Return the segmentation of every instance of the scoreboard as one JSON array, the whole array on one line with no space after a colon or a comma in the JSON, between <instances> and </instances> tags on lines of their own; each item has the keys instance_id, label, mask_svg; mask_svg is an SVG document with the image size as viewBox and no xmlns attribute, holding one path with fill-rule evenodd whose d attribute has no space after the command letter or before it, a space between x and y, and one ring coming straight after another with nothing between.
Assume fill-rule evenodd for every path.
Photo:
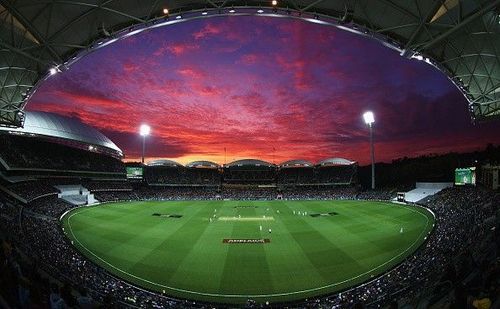
<instances>
[{"instance_id":1,"label":"scoreboard","mask_svg":"<svg viewBox=\"0 0 500 309\"><path fill-rule=\"evenodd\" d=\"M127 179L142 179L143 177L143 168L141 167L126 167L126 171Z\"/></svg>"},{"instance_id":2,"label":"scoreboard","mask_svg":"<svg viewBox=\"0 0 500 309\"><path fill-rule=\"evenodd\" d=\"M476 183L476 167L469 167L467 168L459 168L455 169L455 185L475 185Z\"/></svg>"}]
</instances>

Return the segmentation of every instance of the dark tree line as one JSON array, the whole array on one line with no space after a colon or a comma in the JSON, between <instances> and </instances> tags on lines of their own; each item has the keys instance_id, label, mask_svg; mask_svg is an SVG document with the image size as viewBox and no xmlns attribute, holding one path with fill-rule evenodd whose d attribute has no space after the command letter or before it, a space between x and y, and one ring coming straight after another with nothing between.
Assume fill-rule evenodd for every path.
<instances>
[{"instance_id":1,"label":"dark tree line","mask_svg":"<svg viewBox=\"0 0 500 309\"><path fill-rule=\"evenodd\" d=\"M377 188L400 190L408 189L414 186L415 182L454 182L454 172L455 168L476 166L478 169L478 178L480 178L481 166L489 163L495 165L500 164L500 145L496 146L492 144L488 144L484 150L465 153L460 153L452 152L444 154L431 154L412 158L406 157L394 160L390 163L376 163L375 171ZM369 188L371 183L371 170L370 165L358 167L359 182L363 188Z\"/></svg>"}]
</instances>

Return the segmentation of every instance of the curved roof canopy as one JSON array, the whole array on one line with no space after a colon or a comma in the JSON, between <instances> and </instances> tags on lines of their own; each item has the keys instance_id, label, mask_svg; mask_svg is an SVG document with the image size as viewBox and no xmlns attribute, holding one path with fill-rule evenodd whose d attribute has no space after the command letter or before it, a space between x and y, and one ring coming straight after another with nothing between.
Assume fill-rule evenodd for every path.
<instances>
[{"instance_id":1,"label":"curved roof canopy","mask_svg":"<svg viewBox=\"0 0 500 309\"><path fill-rule=\"evenodd\" d=\"M253 166L258 167L256 166L263 167L274 167L275 165L269 162L264 161L256 159L241 159L243 160L239 160L231 162L226 165L226 167L248 166Z\"/></svg>"},{"instance_id":2,"label":"curved roof canopy","mask_svg":"<svg viewBox=\"0 0 500 309\"><path fill-rule=\"evenodd\" d=\"M343 158L332 158L324 160L318 162L317 166L331 166L348 165L352 165L356 163L355 161L351 161L347 159Z\"/></svg>"},{"instance_id":3,"label":"curved roof canopy","mask_svg":"<svg viewBox=\"0 0 500 309\"><path fill-rule=\"evenodd\" d=\"M22 126L24 119L24 109L26 102L42 80L65 69L88 52L111 43L120 38L136 34L149 27L154 27L181 22L195 18L203 18L224 15L247 15L280 16L301 19L324 25L332 25L364 36L376 38L389 47L400 51L402 56L428 62L446 73L468 100L472 118L482 120L500 116L500 8L500 0L430 0L408 1L376 0L278 0L277 7L270 7L271 0L235 0L231 1L213 0L180 0L172 1L142 0L93 0L79 1L1 0L0 8L0 126ZM169 17L163 14L164 5L168 5Z\"/></svg>"},{"instance_id":4,"label":"curved roof canopy","mask_svg":"<svg viewBox=\"0 0 500 309\"><path fill-rule=\"evenodd\" d=\"M122 157L122 151L107 137L97 130L81 122L79 119L75 118L66 117L56 114L51 113L30 111L25 113L25 122L23 128L0 128L2 130L20 134L26 134L73 141L91 146L100 146L105 148Z\"/></svg>"},{"instance_id":5,"label":"curved roof canopy","mask_svg":"<svg viewBox=\"0 0 500 309\"><path fill-rule=\"evenodd\" d=\"M147 166L150 167L159 167L157 166L166 167L183 167L183 165L179 163L172 160L164 159L157 159L159 160L154 160L147 163Z\"/></svg>"},{"instance_id":6,"label":"curved roof canopy","mask_svg":"<svg viewBox=\"0 0 500 309\"><path fill-rule=\"evenodd\" d=\"M315 165L311 162L306 160L302 160L298 159L300 160L292 160L286 161L280 164L280 167L283 168L305 167L312 167Z\"/></svg>"},{"instance_id":7,"label":"curved roof canopy","mask_svg":"<svg viewBox=\"0 0 500 309\"><path fill-rule=\"evenodd\" d=\"M191 168L217 168L221 167L217 163L209 161L194 161L187 164L186 163L186 167Z\"/></svg>"}]
</instances>

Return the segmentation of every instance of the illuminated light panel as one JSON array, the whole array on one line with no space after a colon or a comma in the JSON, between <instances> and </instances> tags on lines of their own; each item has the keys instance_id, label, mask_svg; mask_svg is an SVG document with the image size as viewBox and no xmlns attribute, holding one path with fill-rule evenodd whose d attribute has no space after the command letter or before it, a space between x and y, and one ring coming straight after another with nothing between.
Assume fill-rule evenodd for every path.
<instances>
[{"instance_id":1,"label":"illuminated light panel","mask_svg":"<svg viewBox=\"0 0 500 309\"><path fill-rule=\"evenodd\" d=\"M369 111L368 111L364 113L363 116L365 123L369 125L373 124L375 122L374 117L374 116L373 112Z\"/></svg>"}]
</instances>

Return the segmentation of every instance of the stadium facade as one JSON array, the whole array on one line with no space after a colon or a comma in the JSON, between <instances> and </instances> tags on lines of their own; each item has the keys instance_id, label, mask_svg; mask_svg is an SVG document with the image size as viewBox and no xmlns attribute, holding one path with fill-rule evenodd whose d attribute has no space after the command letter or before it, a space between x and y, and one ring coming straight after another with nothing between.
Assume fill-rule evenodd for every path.
<instances>
[{"instance_id":1,"label":"stadium facade","mask_svg":"<svg viewBox=\"0 0 500 309\"><path fill-rule=\"evenodd\" d=\"M262 185L283 187L290 186L327 186L352 185L356 183L357 177L357 163L343 158L332 158L315 164L302 160L291 160L278 165L257 159L242 159L220 166L216 163L207 161L198 161L189 163L185 166L170 160L158 160L152 161L143 166L136 163L128 163L129 167L144 168L144 180L151 185L190 185L194 186L209 185L213 186L230 185L262 186Z\"/></svg>"}]
</instances>

